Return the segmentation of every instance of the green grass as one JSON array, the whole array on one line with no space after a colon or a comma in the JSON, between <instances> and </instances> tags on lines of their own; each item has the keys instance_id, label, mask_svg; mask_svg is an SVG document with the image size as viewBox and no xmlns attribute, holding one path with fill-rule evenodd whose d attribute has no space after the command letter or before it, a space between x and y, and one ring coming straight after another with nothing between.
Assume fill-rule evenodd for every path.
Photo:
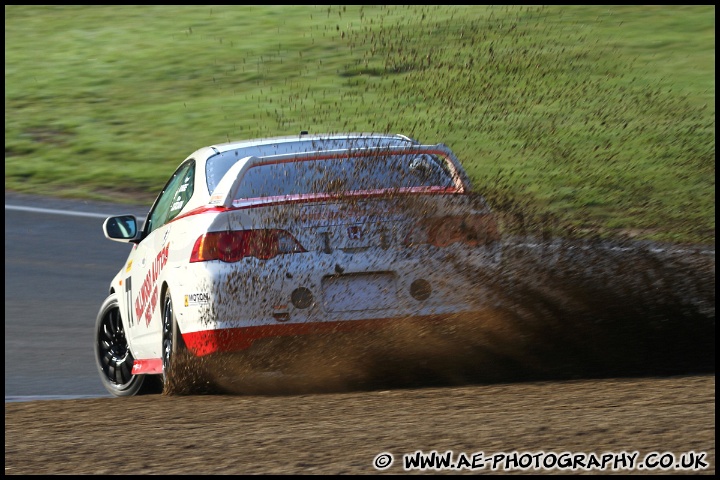
<instances>
[{"instance_id":1,"label":"green grass","mask_svg":"<svg viewBox=\"0 0 720 480\"><path fill-rule=\"evenodd\" d=\"M508 226L561 235L631 236L674 242L715 243L715 6L271 6L5 6L5 189L19 192L149 204L174 169L188 155L201 146L238 139L312 132L365 131L403 133L427 143L446 143L459 155L477 186L508 219Z\"/></svg>"}]
</instances>

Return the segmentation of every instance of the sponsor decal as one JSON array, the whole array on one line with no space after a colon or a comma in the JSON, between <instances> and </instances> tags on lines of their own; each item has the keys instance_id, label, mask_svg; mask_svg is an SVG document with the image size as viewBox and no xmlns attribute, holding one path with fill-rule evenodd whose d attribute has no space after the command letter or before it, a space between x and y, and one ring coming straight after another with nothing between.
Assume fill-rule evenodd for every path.
<instances>
[{"instance_id":1,"label":"sponsor decal","mask_svg":"<svg viewBox=\"0 0 720 480\"><path fill-rule=\"evenodd\" d=\"M128 318L129 326L131 327L135 324L134 316L132 310L132 277L128 276L125 281L125 290L124 288L125 301L128 311ZM121 279L120 283L121 287L123 282Z\"/></svg>"},{"instance_id":2,"label":"sponsor decal","mask_svg":"<svg viewBox=\"0 0 720 480\"><path fill-rule=\"evenodd\" d=\"M185 307L192 305L201 305L209 303L209 293L194 293L192 294L186 294L184 297L184 303Z\"/></svg>"},{"instance_id":3,"label":"sponsor decal","mask_svg":"<svg viewBox=\"0 0 720 480\"><path fill-rule=\"evenodd\" d=\"M150 267L135 300L135 315L138 320L144 318L147 327L152 319L152 313L157 306L158 300L157 280L160 273L167 263L169 247L169 242L161 250L157 255Z\"/></svg>"},{"instance_id":4,"label":"sponsor decal","mask_svg":"<svg viewBox=\"0 0 720 480\"><path fill-rule=\"evenodd\" d=\"M129 260L126 266L126 273L131 271L132 267L133 260Z\"/></svg>"}]
</instances>

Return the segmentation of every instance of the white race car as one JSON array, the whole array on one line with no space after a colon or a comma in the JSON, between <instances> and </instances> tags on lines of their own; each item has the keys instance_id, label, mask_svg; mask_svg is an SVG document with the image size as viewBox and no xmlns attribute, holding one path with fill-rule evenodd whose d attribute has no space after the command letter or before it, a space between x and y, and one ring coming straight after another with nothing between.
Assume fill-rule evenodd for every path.
<instances>
[{"instance_id":1,"label":"white race car","mask_svg":"<svg viewBox=\"0 0 720 480\"><path fill-rule=\"evenodd\" d=\"M95 352L98 370L104 386L114 396L132 396L182 382L177 365L181 355L197 358L243 351L268 340L308 339L315 334L362 329L378 329L406 320L434 322L481 310L483 300L476 290L469 291L460 269L469 266L492 269L500 262L500 237L495 217L480 195L471 191L467 174L451 150L442 144L424 145L403 135L367 134L310 135L306 131L297 136L244 141L204 147L189 155L171 176L151 208L141 229L133 215L107 217L102 227L108 240L133 243L130 256L110 284L109 295L98 312L95 329Z\"/></svg>"}]
</instances>

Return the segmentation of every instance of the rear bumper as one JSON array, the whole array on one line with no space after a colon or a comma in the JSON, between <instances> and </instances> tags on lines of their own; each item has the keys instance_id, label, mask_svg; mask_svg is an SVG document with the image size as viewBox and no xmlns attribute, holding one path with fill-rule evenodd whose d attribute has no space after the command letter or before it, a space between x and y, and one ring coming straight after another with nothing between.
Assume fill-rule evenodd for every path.
<instances>
[{"instance_id":1,"label":"rear bumper","mask_svg":"<svg viewBox=\"0 0 720 480\"><path fill-rule=\"evenodd\" d=\"M190 351L197 356L204 356L217 353L237 352L247 350L255 344L276 339L291 339L295 337L307 337L373 331L383 331L393 327L407 327L409 332L417 332L419 339L422 335L422 326L427 325L439 325L446 324L450 325L479 318L480 312L462 312L462 313L393 318L380 318L346 321L316 322L281 324L208 330L187 333L183 334L183 340Z\"/></svg>"},{"instance_id":2,"label":"rear bumper","mask_svg":"<svg viewBox=\"0 0 720 480\"><path fill-rule=\"evenodd\" d=\"M414 316L338 321L293 323L203 330L182 334L185 344L194 356L205 359L221 359L226 355L243 355L243 364L273 365L297 363L304 353L315 353L312 362L329 361L339 358L348 358L366 352L394 352L411 350L431 351L446 334L451 341L447 345L455 345L458 337L462 338L482 328L487 311L466 311L451 314ZM162 360L158 358L135 360L132 374L162 374ZM387 358L384 353L379 358Z\"/></svg>"}]
</instances>

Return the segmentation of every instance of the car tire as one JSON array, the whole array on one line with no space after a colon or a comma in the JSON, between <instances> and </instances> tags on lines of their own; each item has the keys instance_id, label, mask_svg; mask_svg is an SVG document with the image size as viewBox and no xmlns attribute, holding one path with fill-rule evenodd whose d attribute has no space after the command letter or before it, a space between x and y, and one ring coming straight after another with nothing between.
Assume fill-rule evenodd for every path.
<instances>
[{"instance_id":1,"label":"car tire","mask_svg":"<svg viewBox=\"0 0 720 480\"><path fill-rule=\"evenodd\" d=\"M169 289L164 295L162 312L163 328L162 340L163 388L163 393L167 395L191 394L193 386L192 381L191 354L187 349L179 329L174 311L172 299Z\"/></svg>"},{"instance_id":2,"label":"car tire","mask_svg":"<svg viewBox=\"0 0 720 480\"><path fill-rule=\"evenodd\" d=\"M101 307L96 319L94 348L97 368L103 385L108 392L117 397L125 397L153 393L159 393L158 383L155 378L147 375L132 375L132 368L134 359L128 344L120 313L118 297L113 293L106 298Z\"/></svg>"}]
</instances>

